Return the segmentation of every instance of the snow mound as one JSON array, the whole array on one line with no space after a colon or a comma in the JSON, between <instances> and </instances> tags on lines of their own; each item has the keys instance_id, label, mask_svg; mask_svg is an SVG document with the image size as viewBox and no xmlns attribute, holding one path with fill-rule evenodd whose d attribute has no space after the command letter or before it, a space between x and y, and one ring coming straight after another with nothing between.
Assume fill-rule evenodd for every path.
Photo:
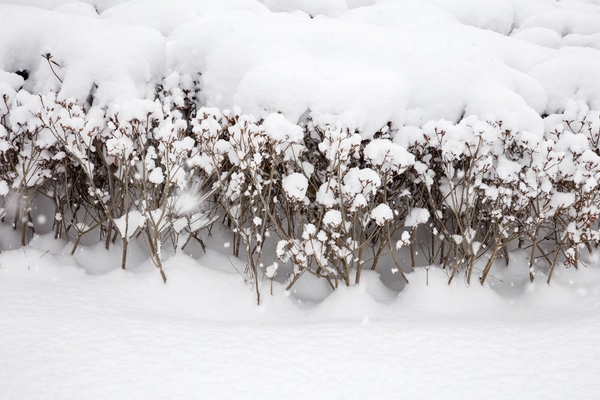
<instances>
[{"instance_id":1,"label":"snow mound","mask_svg":"<svg viewBox=\"0 0 600 400\"><path fill-rule=\"evenodd\" d=\"M75 98L84 101L92 94L94 103L105 106L119 100L131 98L145 98L154 92L154 85L164 74L166 51L166 43L163 37L155 30L144 27L111 23L88 17L19 6L0 5L0 69L9 72L27 71L30 78L24 82L24 88L33 93L53 91L59 92L59 99Z\"/></svg>"},{"instance_id":2,"label":"snow mound","mask_svg":"<svg viewBox=\"0 0 600 400\"><path fill-rule=\"evenodd\" d=\"M73 98L105 106L120 99L151 98L161 78L175 72L184 75L202 74L202 105L224 109L238 107L260 119L280 111L292 124L309 116L318 124L344 125L370 136L387 124L422 126L430 120L448 119L455 122L466 115L475 115L482 119L511 120L522 130L539 132L542 125L540 115L562 111L569 100L587 102L592 109L600 108L599 66L600 62L600 6L580 1L563 2L499 0L484 3L473 0L429 1L338 0L318 1L241 0L215 1L113 0L80 2L63 0L43 1L29 0L15 5L0 3L0 81L33 92L59 91L59 99ZM22 79L25 70L29 79Z\"/></svg>"}]
</instances>

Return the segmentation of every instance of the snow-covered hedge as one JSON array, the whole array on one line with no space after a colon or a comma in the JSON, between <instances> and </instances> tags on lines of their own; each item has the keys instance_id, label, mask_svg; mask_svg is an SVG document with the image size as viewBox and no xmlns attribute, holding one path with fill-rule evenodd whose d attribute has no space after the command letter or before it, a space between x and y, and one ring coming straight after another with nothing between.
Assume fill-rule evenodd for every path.
<instances>
[{"instance_id":1,"label":"snow-covered hedge","mask_svg":"<svg viewBox=\"0 0 600 400\"><path fill-rule=\"evenodd\" d=\"M234 255L247 257L247 275L260 297L258 279L289 273L290 288L305 272L326 279L332 288L359 282L363 268L376 269L384 261L401 272L423 265L440 265L447 271L450 282L462 271L470 284L474 272L483 284L498 256L508 257L512 248L526 249L530 257L529 272L533 281L536 269L546 270L549 282L556 265L579 266L581 249L591 250L598 242L600 151L600 114L574 102L566 112L548 116L543 136L520 131L499 121L482 121L469 116L456 123L432 120L421 128L386 126L370 138L342 126L306 122L297 126L277 112L260 121L237 110L197 109L198 81L175 73L164 79L153 100L134 100L103 108L75 100L58 101L54 94L36 95L23 91L5 91L0 116L0 218L15 210L15 229L20 228L24 245L36 226L29 213L38 196L46 196L54 205L54 233L74 240L73 252L83 235L98 231L108 247L118 239L123 245L123 269L126 265L127 245L133 238L142 237L165 282L161 250L166 243L176 251L193 239L201 241L200 231L219 220L232 229ZM409 250L411 264L405 266L398 253Z\"/></svg>"}]
</instances>

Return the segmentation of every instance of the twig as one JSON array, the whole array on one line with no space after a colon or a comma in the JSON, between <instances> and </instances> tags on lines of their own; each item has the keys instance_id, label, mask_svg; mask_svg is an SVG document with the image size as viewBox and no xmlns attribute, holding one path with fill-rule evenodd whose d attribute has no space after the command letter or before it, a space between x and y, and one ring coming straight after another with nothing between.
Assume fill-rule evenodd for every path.
<instances>
[{"instance_id":1,"label":"twig","mask_svg":"<svg viewBox=\"0 0 600 400\"><path fill-rule=\"evenodd\" d=\"M55 76L60 82L61 83L63 83L63 81L57 74L52 65L53 64L60 68L62 67L59 64L52 60L53 55L52 57L51 53L47 53L46 55L42 54L42 57L48 61L49 66L51 70Z\"/></svg>"}]
</instances>

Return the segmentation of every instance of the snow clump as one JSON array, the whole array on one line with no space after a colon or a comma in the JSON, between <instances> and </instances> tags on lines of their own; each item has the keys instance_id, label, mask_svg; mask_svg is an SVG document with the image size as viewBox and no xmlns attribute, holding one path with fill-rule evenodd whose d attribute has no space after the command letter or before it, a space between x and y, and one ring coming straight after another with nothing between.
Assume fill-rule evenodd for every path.
<instances>
[{"instance_id":1,"label":"snow clump","mask_svg":"<svg viewBox=\"0 0 600 400\"><path fill-rule=\"evenodd\" d=\"M304 175L299 173L293 173L283 178L282 182L282 186L285 192L290 199L294 201L300 202L304 200L308 186L308 181Z\"/></svg>"}]
</instances>

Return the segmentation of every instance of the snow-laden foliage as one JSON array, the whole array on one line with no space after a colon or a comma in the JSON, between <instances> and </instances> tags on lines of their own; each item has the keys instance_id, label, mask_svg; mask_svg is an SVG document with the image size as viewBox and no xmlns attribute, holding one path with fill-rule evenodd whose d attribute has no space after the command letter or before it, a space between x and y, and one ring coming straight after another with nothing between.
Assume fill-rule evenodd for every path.
<instances>
[{"instance_id":1,"label":"snow-laden foliage","mask_svg":"<svg viewBox=\"0 0 600 400\"><path fill-rule=\"evenodd\" d=\"M600 162L599 151L596 141L599 134L597 123L587 122L591 114L587 110L577 116L567 113L546 118L550 124L556 123L541 137L524 132L516 132L503 126L502 122L482 122L469 117L454 125L442 121L425 126L420 135L412 132L408 144L409 150L417 156L419 167L414 169L412 181L416 184L411 191L416 204L430 211L431 221L428 225L431 240L428 245L430 262L444 265L451 268L450 281L459 269L466 268L469 282L477 260L483 257L489 258L479 278L484 282L497 255L501 249L508 258L508 244L517 241L520 247L530 247L530 276L533 281L536 256L542 256L550 266L550 275L562 255L565 265L578 266L580 246L590 246L598 240L597 220L599 211L597 194Z\"/></svg>"},{"instance_id":2,"label":"snow-laden foliage","mask_svg":"<svg viewBox=\"0 0 600 400\"><path fill-rule=\"evenodd\" d=\"M346 127L311 121L296 126L276 112L261 121L238 110L198 109L199 82L191 76L172 73L157 87L155 100L133 100L103 108L74 100L59 100L54 94L40 95L4 90L0 129L0 217L15 208L15 230L20 223L23 245L36 227L29 212L40 195L54 203L54 234L74 239L73 252L84 235L99 231L108 248L118 238L123 244L122 268L126 267L127 243L141 235L162 275L163 245L170 244L176 252L193 239L203 243L199 232L220 219L232 230L234 255L247 257L247 276L258 290L258 279L289 273L289 288L306 272L326 279L332 288L358 283L364 268L376 269L383 258L400 272L424 264L442 266L451 282L463 270L468 284L475 272L482 283L486 281L494 261L518 247L530 254L529 273L533 281L537 269L545 269L549 279L558 264L579 267L581 250L591 251L599 241L600 115L582 103L569 103L565 112L545 117L546 129L542 135L519 130L500 121L484 121L470 115L456 123L440 120L419 127L386 125L370 139ZM403 247L409 247L410 266L397 256ZM280 265L292 266L280 272Z\"/></svg>"},{"instance_id":3,"label":"snow-laden foliage","mask_svg":"<svg viewBox=\"0 0 600 400\"><path fill-rule=\"evenodd\" d=\"M180 89L169 91L160 87L155 101L137 100L123 104L116 110L82 106L74 100L58 101L54 94L35 96L24 91L4 93L6 110L2 118L3 134L0 154L2 158L2 187L11 187L12 193L2 190L2 195L19 204L22 223L22 243L25 244L28 231L34 227L30 217L31 206L36 196L45 196L55 205L54 228L56 236L75 237L74 252L82 236L98 229L105 238L107 248L119 235L123 243L123 256L122 267L125 268L128 242L135 236L142 235L157 266L166 280L161 264L161 249L164 241L169 240L176 249L184 246L198 231L211 223L203 207L202 191L204 183L199 168L187 162L201 152L196 143L189 135L187 118L193 100L187 97L194 90Z\"/></svg>"}]
</instances>

